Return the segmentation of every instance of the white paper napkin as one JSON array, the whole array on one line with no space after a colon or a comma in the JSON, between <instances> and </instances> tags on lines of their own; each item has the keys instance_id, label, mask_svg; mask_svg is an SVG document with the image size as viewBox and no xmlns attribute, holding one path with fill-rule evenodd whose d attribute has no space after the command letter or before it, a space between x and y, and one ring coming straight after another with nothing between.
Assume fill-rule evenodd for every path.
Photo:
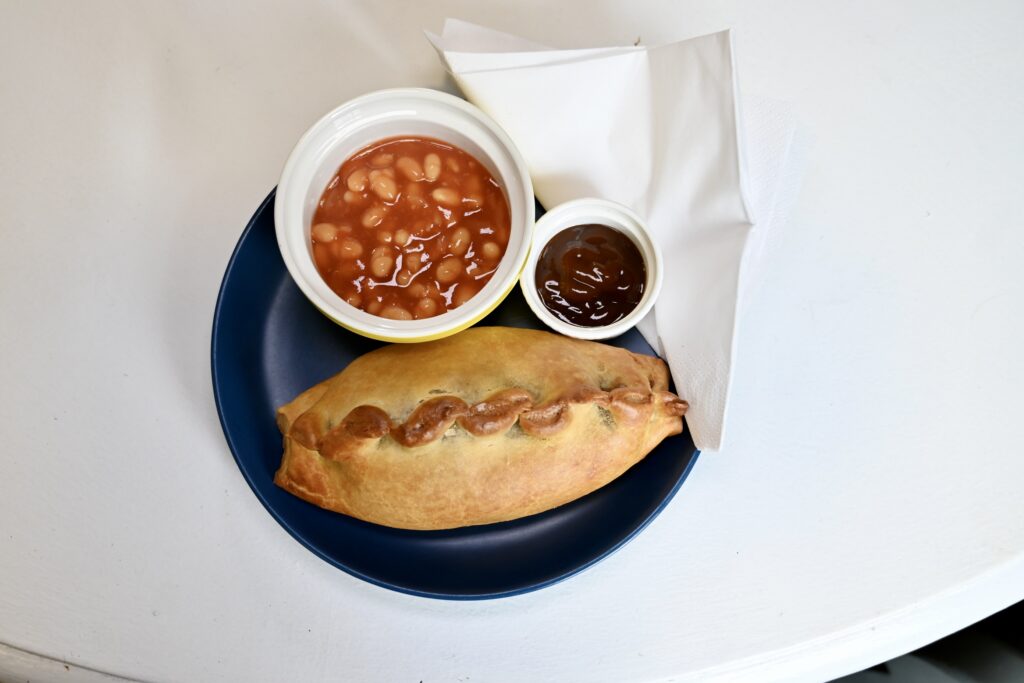
<instances>
[{"instance_id":1,"label":"white paper napkin","mask_svg":"<svg viewBox=\"0 0 1024 683\"><path fill-rule=\"evenodd\" d=\"M754 281L751 262L756 260L759 240L749 241L756 206L764 218L777 217L783 166L789 156L794 130L792 114L762 101L751 108L761 117L747 130L739 122L732 45L727 31L660 46L557 50L462 21L446 20L442 35L426 34L468 99L492 116L512 137L529 166L538 199L547 207L578 197L599 196L629 205L646 219L664 253L666 268L662 292L653 312L638 326L646 338L668 361L678 393L691 404L686 419L698 449L719 450L723 441L741 277L741 263L747 250L742 283ZM743 133L755 133L756 188L748 192Z\"/></svg>"}]
</instances>

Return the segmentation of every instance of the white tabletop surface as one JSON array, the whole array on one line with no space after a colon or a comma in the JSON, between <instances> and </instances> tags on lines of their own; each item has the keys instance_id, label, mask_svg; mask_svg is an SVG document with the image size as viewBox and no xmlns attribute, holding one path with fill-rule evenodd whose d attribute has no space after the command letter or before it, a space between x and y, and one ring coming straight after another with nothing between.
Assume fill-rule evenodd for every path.
<instances>
[{"instance_id":1,"label":"white tabletop surface","mask_svg":"<svg viewBox=\"0 0 1024 683\"><path fill-rule=\"evenodd\" d=\"M1024 454L1021 447L1024 374L1024 232L1018 206L1024 177L1024 6L1019 3L774 2L570 3L453 0L439 3L2 3L0 13L0 434L0 679L101 680L100 672L147 680L559 681L824 680L913 649L1024 598ZM815 140L792 219L770 237L763 271L741 324L729 441L722 453L703 455L677 497L651 526L623 550L568 582L510 600L458 603L405 596L360 582L313 556L276 524L249 490L224 443L213 402L209 366L211 311L228 257L248 217L274 184L290 148L310 122L348 97L390 85L450 86L420 29L438 29L444 16L456 16L564 47L671 40L733 26L743 93L788 99Z\"/></svg>"}]
</instances>

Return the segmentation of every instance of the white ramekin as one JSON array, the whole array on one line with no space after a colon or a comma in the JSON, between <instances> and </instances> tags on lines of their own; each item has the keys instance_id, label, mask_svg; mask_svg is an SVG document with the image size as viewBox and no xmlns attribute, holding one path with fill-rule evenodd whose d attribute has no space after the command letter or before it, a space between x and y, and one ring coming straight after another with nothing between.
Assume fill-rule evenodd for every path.
<instances>
[{"instance_id":1,"label":"white ramekin","mask_svg":"<svg viewBox=\"0 0 1024 683\"><path fill-rule=\"evenodd\" d=\"M624 333L639 322L652 308L662 286L663 266L661 251L650 235L645 223L637 214L625 206L608 200L593 198L583 198L560 204L543 215L534 228L534 245L520 278L520 285L527 303L541 321L556 332L576 338L592 340L611 338ZM644 294L636 308L617 322L605 326L591 327L579 326L564 322L547 309L536 289L535 276L538 257L553 236L565 229L586 224L601 224L617 230L625 235L637 246L645 263L646 275Z\"/></svg>"},{"instance_id":2,"label":"white ramekin","mask_svg":"<svg viewBox=\"0 0 1024 683\"><path fill-rule=\"evenodd\" d=\"M409 88L376 91L349 101L323 117L302 136L287 161L278 185L275 203L275 219L278 244L287 269L305 296L321 311L338 324L367 337L394 342L417 342L444 337L471 326L493 310L515 285L530 250L535 214L533 189L525 162L507 134L478 108L455 96L429 89ZM343 162L356 151L376 141L399 135L429 136L458 146L479 160L503 187L511 213L510 236L506 251L493 277L477 294L459 308L431 318L408 321L386 319L352 307L331 290L317 270L313 260L310 234L312 219L322 193Z\"/></svg>"}]
</instances>

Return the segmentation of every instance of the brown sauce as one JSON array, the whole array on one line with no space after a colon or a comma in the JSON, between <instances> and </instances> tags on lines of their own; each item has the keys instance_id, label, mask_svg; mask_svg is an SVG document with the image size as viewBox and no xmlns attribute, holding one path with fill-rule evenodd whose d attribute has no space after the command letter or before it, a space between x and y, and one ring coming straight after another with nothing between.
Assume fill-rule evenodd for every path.
<instances>
[{"instance_id":1,"label":"brown sauce","mask_svg":"<svg viewBox=\"0 0 1024 683\"><path fill-rule=\"evenodd\" d=\"M570 227L554 235L541 252L536 267L535 286L546 308L566 323L587 327L605 326L620 320L636 308L643 296L646 280L646 267L640 251L630 238L615 229L602 225L592 224Z\"/></svg>"}]
</instances>

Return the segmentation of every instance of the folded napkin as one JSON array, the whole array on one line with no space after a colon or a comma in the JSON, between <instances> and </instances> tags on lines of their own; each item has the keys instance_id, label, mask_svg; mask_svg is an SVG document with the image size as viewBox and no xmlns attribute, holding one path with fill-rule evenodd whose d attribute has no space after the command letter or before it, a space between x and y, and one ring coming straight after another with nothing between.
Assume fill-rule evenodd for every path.
<instances>
[{"instance_id":1,"label":"folded napkin","mask_svg":"<svg viewBox=\"0 0 1024 683\"><path fill-rule=\"evenodd\" d=\"M717 450L722 446L741 283L754 281L749 263L741 276L741 260L756 261L758 240L750 240L755 205L766 218L777 215L781 171L792 137L792 116L759 102L757 160L760 182L749 192L744 150L744 126L740 125L731 39L727 31L660 46L557 50L463 21L447 20L441 36L426 33L467 98L491 116L509 133L527 162L538 198L547 208L574 198L593 196L622 202L644 217L663 251L666 267L662 292L652 313L639 326L641 333L667 359L678 393L691 403L686 419L698 449Z\"/></svg>"}]
</instances>

